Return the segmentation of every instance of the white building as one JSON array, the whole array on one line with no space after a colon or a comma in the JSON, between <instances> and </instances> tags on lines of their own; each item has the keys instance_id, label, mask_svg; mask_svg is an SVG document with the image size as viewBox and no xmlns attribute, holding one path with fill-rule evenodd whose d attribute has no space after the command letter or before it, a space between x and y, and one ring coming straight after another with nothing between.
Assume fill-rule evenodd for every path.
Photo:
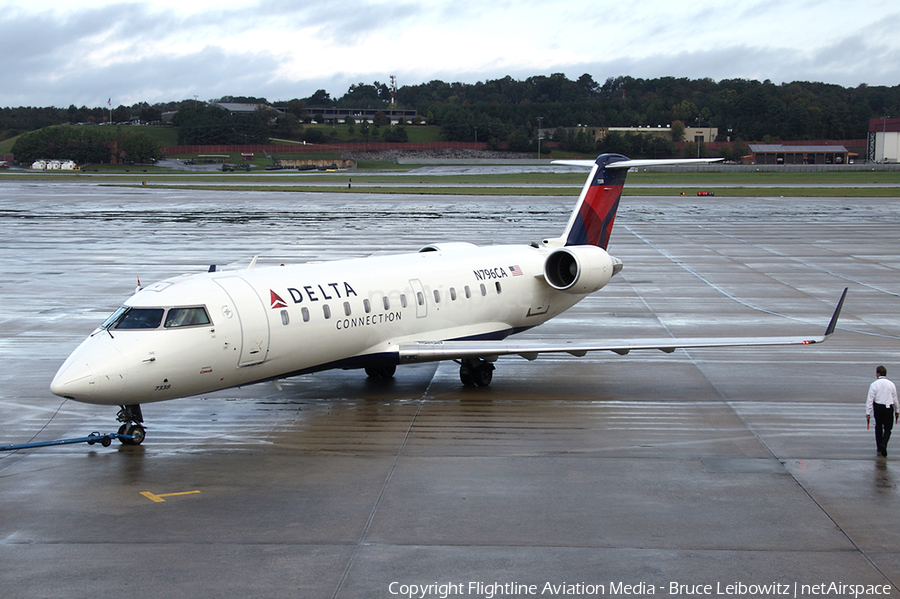
<instances>
[{"instance_id":1,"label":"white building","mask_svg":"<svg viewBox=\"0 0 900 599\"><path fill-rule=\"evenodd\" d=\"M77 170L77 166L75 162L71 160L46 160L40 159L33 162L30 168L34 170Z\"/></svg>"},{"instance_id":2,"label":"white building","mask_svg":"<svg viewBox=\"0 0 900 599\"><path fill-rule=\"evenodd\" d=\"M887 163L895 163L900 162L900 118L881 117L883 118L870 119L868 137L867 160L870 162Z\"/></svg>"}]
</instances>

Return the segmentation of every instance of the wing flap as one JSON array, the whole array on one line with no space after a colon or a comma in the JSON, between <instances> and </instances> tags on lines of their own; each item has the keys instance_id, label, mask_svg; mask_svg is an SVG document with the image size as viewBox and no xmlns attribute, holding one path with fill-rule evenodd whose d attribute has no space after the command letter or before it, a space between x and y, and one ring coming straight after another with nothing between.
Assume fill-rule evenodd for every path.
<instances>
[{"instance_id":1,"label":"wing flap","mask_svg":"<svg viewBox=\"0 0 900 599\"><path fill-rule=\"evenodd\" d=\"M400 363L407 363L474 358L494 358L505 355L519 355L532 361L541 353L567 353L580 358L589 352L608 351L623 355L636 350L654 349L669 353L679 349L688 349L722 347L798 345L808 345L826 341L826 336L814 337L703 338L611 340L579 342L549 343L538 341L509 342L505 341L456 341L403 343L399 345Z\"/></svg>"}]
</instances>

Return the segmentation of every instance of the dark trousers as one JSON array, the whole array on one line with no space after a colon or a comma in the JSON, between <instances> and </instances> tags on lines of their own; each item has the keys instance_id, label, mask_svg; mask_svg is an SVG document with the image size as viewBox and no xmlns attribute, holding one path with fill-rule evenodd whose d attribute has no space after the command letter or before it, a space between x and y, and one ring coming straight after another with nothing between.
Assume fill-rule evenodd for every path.
<instances>
[{"instance_id":1,"label":"dark trousers","mask_svg":"<svg viewBox=\"0 0 900 599\"><path fill-rule=\"evenodd\" d=\"M875 424L875 433L877 449L880 453L886 454L886 448L891 435L894 418L893 406L885 406L876 402L873 405Z\"/></svg>"}]
</instances>

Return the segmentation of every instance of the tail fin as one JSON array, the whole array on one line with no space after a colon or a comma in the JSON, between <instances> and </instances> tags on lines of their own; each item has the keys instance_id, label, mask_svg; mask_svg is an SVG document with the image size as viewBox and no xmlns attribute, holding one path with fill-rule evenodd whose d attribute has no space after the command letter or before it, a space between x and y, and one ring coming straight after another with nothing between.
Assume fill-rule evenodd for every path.
<instances>
[{"instance_id":1,"label":"tail fin","mask_svg":"<svg viewBox=\"0 0 900 599\"><path fill-rule=\"evenodd\" d=\"M723 160L721 158L709 159L688 159L632 160L620 154L602 154L595 161L575 160L559 160L552 163L573 166L591 166L592 170L583 188L563 236L566 246L577 245L592 245L607 249L612 228L628 169L632 167L686 164L704 164Z\"/></svg>"},{"instance_id":2,"label":"tail fin","mask_svg":"<svg viewBox=\"0 0 900 599\"><path fill-rule=\"evenodd\" d=\"M582 191L564 234L565 245L595 245L606 250L625 180L628 168L609 169L609 164L629 160L625 156L618 154L603 154L597 158ZM557 161L556 163L583 165L588 161Z\"/></svg>"}]
</instances>

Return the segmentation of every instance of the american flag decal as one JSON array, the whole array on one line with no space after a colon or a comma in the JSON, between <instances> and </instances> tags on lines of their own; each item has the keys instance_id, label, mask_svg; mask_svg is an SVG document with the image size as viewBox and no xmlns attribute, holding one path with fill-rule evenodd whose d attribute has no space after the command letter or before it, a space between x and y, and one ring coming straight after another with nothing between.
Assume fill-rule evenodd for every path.
<instances>
[{"instance_id":1,"label":"american flag decal","mask_svg":"<svg viewBox=\"0 0 900 599\"><path fill-rule=\"evenodd\" d=\"M509 267L510 272L514 276L521 276L524 274L521 268L517 265L514 265Z\"/></svg>"}]
</instances>

